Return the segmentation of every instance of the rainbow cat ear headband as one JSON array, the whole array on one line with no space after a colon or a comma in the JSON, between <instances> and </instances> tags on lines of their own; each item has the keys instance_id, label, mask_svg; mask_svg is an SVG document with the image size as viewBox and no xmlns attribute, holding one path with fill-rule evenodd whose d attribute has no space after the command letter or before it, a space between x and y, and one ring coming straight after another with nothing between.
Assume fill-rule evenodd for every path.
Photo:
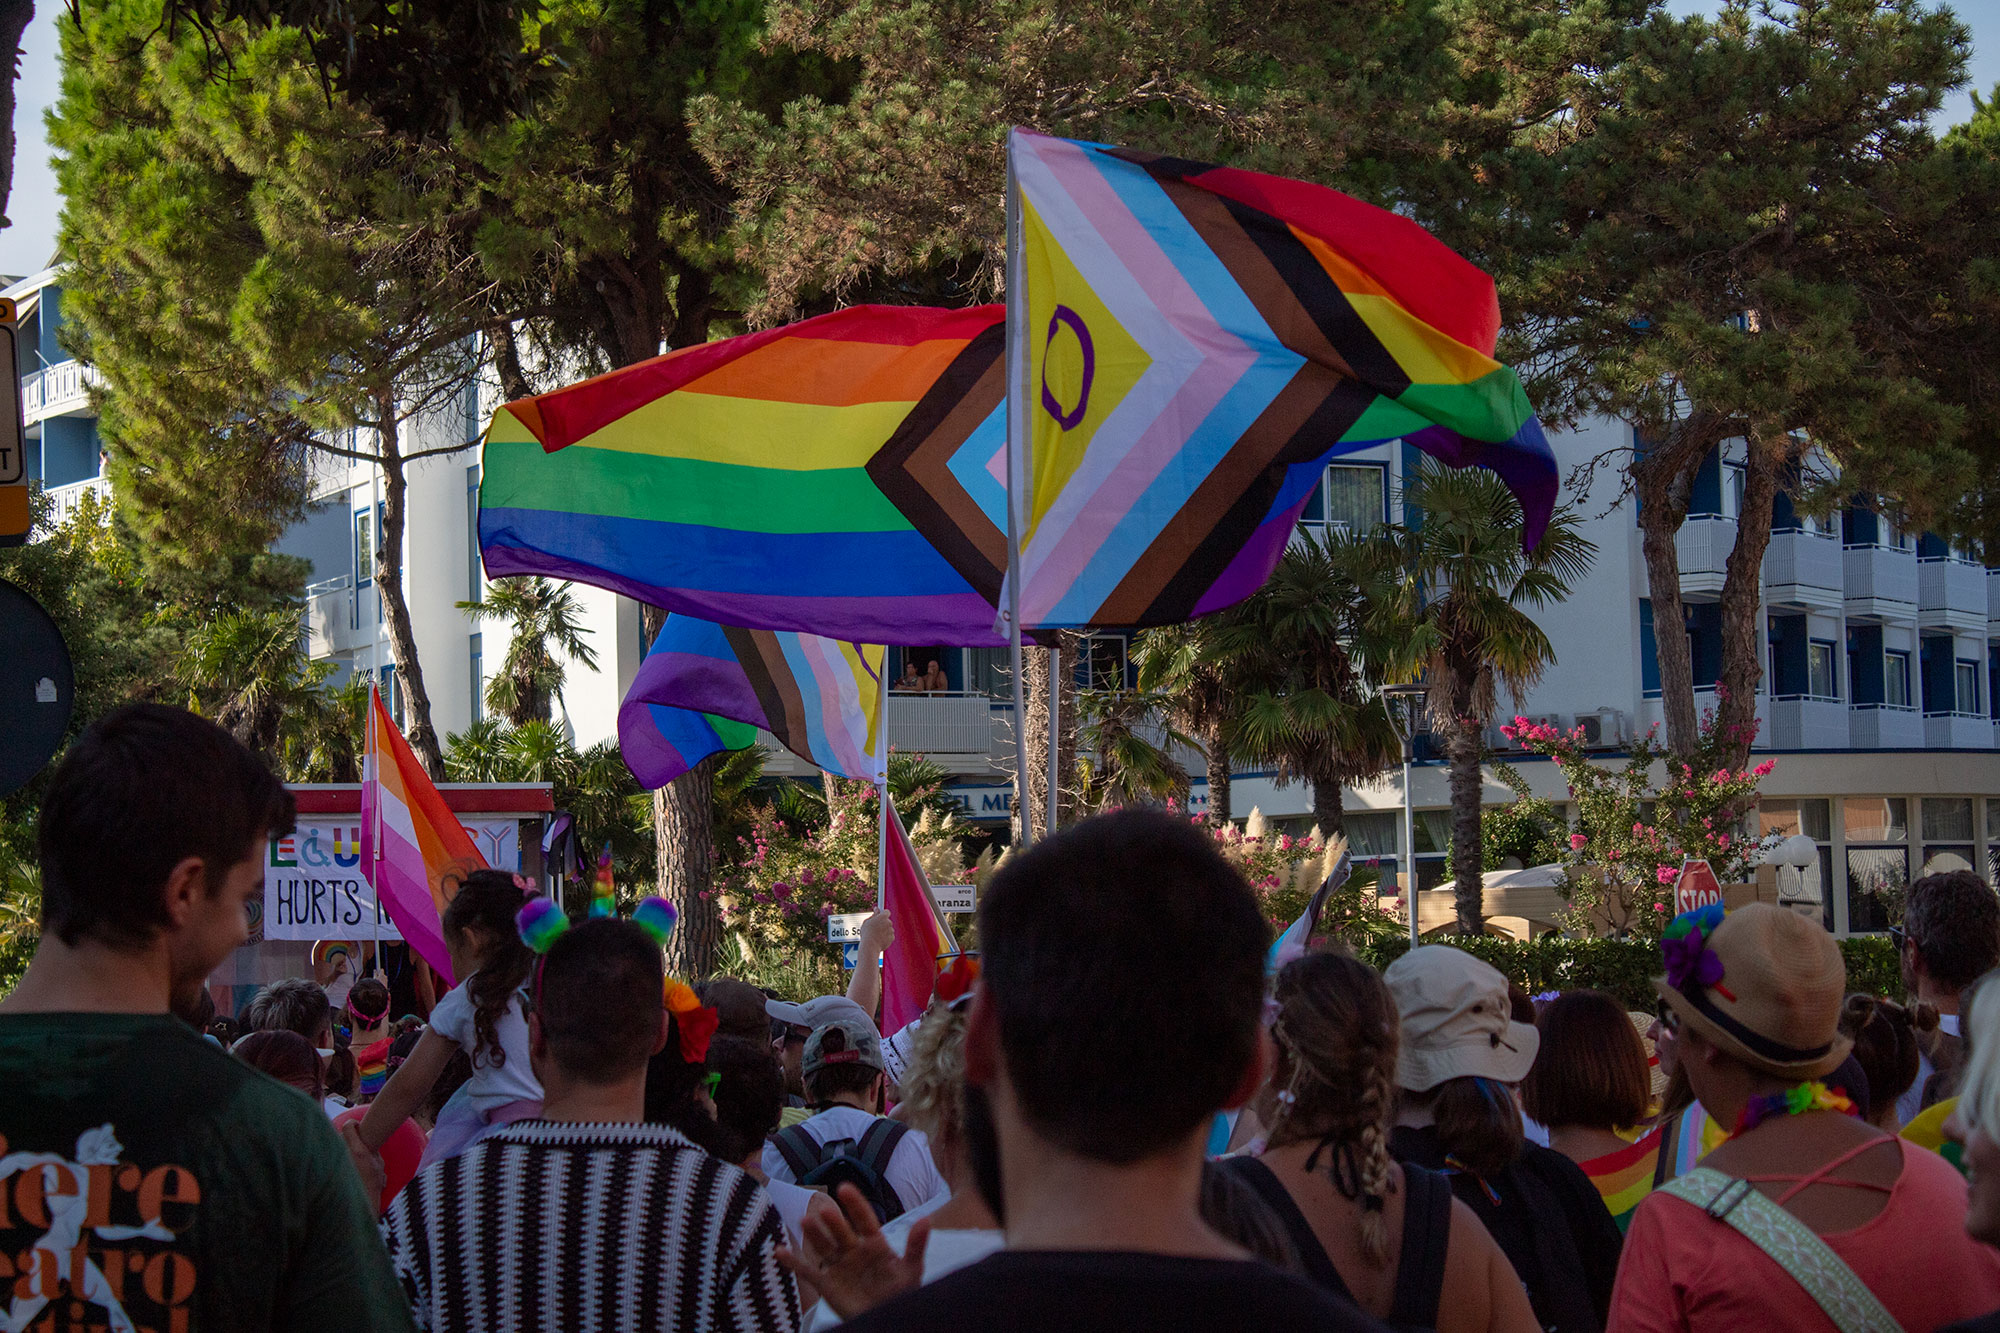
<instances>
[{"instance_id":1,"label":"rainbow cat ear headband","mask_svg":"<svg viewBox=\"0 0 2000 1333\"><path fill-rule=\"evenodd\" d=\"M527 902L516 916L517 929L524 944L537 955L546 954L557 938L570 928L570 920L551 898L536 896ZM640 901L630 918L664 947L677 923L677 910L665 898L653 896ZM598 913L593 906L592 916L607 915Z\"/></svg>"}]
</instances>

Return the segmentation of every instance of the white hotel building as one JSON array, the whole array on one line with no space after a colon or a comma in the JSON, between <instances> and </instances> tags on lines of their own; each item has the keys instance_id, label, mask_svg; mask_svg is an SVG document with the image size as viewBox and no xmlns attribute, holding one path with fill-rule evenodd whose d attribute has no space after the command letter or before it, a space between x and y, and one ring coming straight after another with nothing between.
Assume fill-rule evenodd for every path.
<instances>
[{"instance_id":1,"label":"white hotel building","mask_svg":"<svg viewBox=\"0 0 2000 1333\"><path fill-rule=\"evenodd\" d=\"M1821 880L1836 931L1880 929L1884 918L1867 886L1959 864L2000 876L2000 569L1989 569L1927 535L1898 533L1863 509L1827 526L1796 517L1782 498L1760 589L1769 654L1758 700L1759 750L1778 763L1763 787L1762 825L1811 836L1821 847ZM1542 615L1558 661L1517 711L1592 732L1607 759L1661 717L1651 609L1633 501L1619 498L1616 467L1597 469L1594 494L1571 498L1597 551L1594 567L1567 602ZM497 397L493 386L410 426L409 449L465 442L466 450L411 466L405 583L438 733L461 730L479 716L481 686L506 653L506 627L474 622L454 604L478 596L484 583L477 553L478 434ZM304 625L311 656L393 677L370 555L381 496L372 468L329 459L314 483L310 516L285 533L277 548L312 562ZM944 669L950 692L891 696L890 743L943 763L969 819L1004 826L1012 748L1001 650L924 648L901 650ZM4 289L21 306L21 361L31 469L64 510L83 491L103 486L85 374L54 339L61 320L60 274L51 269ZM1696 683L1705 703L1719 668L1719 598L1741 490L1741 467L1727 447L1705 467L1678 543ZM562 711L579 744L615 736L617 706L645 651L637 604L603 590L578 586L602 670L572 672ZM1395 516L1400 481L1414 451L1389 445L1342 458L1329 470L1303 521L1357 528ZM1359 855L1399 864L1400 773L1346 792L1349 836ZM1421 886L1439 881L1448 837L1448 795L1443 767L1420 761L1411 787L1416 809L1415 864ZM1234 811L1305 823L1310 794L1247 766L1234 779ZM1551 439L1562 469L1633 442L1629 426L1605 419ZM1128 681L1125 637L1098 635L1075 670L1099 686ZM1496 726L1490 740L1542 794L1561 801L1567 792L1554 765L1508 753ZM770 771L804 775L807 768L779 750ZM1489 778L1488 801L1510 800L1508 789Z\"/></svg>"}]
</instances>

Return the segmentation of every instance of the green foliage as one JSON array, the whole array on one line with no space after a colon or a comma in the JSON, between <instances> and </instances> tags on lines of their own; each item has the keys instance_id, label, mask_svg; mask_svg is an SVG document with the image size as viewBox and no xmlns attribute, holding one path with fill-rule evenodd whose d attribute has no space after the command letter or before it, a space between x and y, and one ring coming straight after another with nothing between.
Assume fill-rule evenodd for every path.
<instances>
[{"instance_id":1,"label":"green foliage","mask_svg":"<svg viewBox=\"0 0 2000 1333\"><path fill-rule=\"evenodd\" d=\"M1482 871L1501 870L1503 863L1511 858L1524 868L1560 862L1566 849L1567 824L1553 801L1535 795L1520 772L1502 761L1491 761L1495 775L1516 794L1512 802L1483 810L1481 820ZM1447 850L1445 873L1448 878L1455 877L1451 849Z\"/></svg>"},{"instance_id":2,"label":"green foliage","mask_svg":"<svg viewBox=\"0 0 2000 1333\"><path fill-rule=\"evenodd\" d=\"M1491 964L1532 995L1552 990L1595 988L1614 995L1632 1011L1652 1012L1658 1003L1652 980L1664 973L1658 944L1644 940L1542 938L1526 942L1491 936L1456 936L1449 943ZM1895 946L1886 937L1870 936L1838 940L1847 969L1847 991L1895 997L1903 993ZM1357 945L1354 952L1380 970L1409 949L1407 938L1398 935Z\"/></svg>"},{"instance_id":3,"label":"green foliage","mask_svg":"<svg viewBox=\"0 0 2000 1333\"><path fill-rule=\"evenodd\" d=\"M1298 837L1271 830L1204 822L1219 852L1244 875L1275 935L1296 921L1307 909L1315 892L1333 867L1345 843L1336 840L1331 851L1316 831ZM1381 910L1377 893L1379 874L1370 868L1354 867L1347 882L1324 901L1314 938L1337 937L1353 945L1394 934L1401 929L1394 918Z\"/></svg>"},{"instance_id":4,"label":"green foliage","mask_svg":"<svg viewBox=\"0 0 2000 1333\"><path fill-rule=\"evenodd\" d=\"M561 699L567 675L565 657L594 672L598 670L596 653L587 642L588 631L580 622L581 608L569 584L552 582L535 575L493 581L483 600L456 603L479 621L496 620L507 623L511 639L501 668L488 683L485 693L486 707L516 726L550 719L552 702Z\"/></svg>"},{"instance_id":5,"label":"green foliage","mask_svg":"<svg viewBox=\"0 0 2000 1333\"><path fill-rule=\"evenodd\" d=\"M654 873L650 802L629 772L614 742L603 741L580 751L565 733L544 720L512 727L490 717L448 737L444 753L448 780L470 782L551 782L554 806L575 815L577 837L592 864L597 850L611 844L615 880L620 886L651 885Z\"/></svg>"},{"instance_id":6,"label":"green foliage","mask_svg":"<svg viewBox=\"0 0 2000 1333\"><path fill-rule=\"evenodd\" d=\"M1084 804L1091 811L1149 802L1186 802L1190 788L1189 772L1173 755L1172 746L1195 747L1195 741L1171 726L1153 729L1159 740L1141 730L1143 724L1175 715L1169 696L1144 691L1077 689L1076 705L1080 718L1076 734Z\"/></svg>"},{"instance_id":7,"label":"green foliage","mask_svg":"<svg viewBox=\"0 0 2000 1333\"><path fill-rule=\"evenodd\" d=\"M6 997L25 970L39 939L40 901L40 877L32 846L22 844L21 829L0 826L0 998Z\"/></svg>"},{"instance_id":8,"label":"green foliage","mask_svg":"<svg viewBox=\"0 0 2000 1333\"><path fill-rule=\"evenodd\" d=\"M1583 750L1581 728L1568 733L1518 717L1505 731L1531 751L1548 755L1561 767L1578 807L1578 827L1559 857L1570 873L1572 918L1579 928L1605 927L1618 934L1654 939L1670 917L1673 888L1684 857L1706 858L1722 884L1749 882L1773 836L1760 840L1746 832L1745 819L1756 804L1759 783L1776 765L1768 759L1752 768L1733 769L1725 762L1729 747L1714 709L1703 714L1699 744L1692 761L1669 755L1651 732L1631 745L1623 768L1611 771L1592 763ZM1666 783L1656 787L1650 775L1657 764L1665 769Z\"/></svg>"}]
</instances>

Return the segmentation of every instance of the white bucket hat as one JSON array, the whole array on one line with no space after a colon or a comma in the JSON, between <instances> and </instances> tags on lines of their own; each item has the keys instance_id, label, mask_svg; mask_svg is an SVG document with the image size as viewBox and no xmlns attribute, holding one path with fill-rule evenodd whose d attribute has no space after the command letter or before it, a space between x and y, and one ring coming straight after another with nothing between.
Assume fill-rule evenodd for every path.
<instances>
[{"instance_id":1,"label":"white bucket hat","mask_svg":"<svg viewBox=\"0 0 2000 1333\"><path fill-rule=\"evenodd\" d=\"M1539 1049L1539 1033L1533 1025L1512 1021L1507 980L1498 970L1465 952L1440 944L1413 948L1390 965L1383 975L1401 1017L1401 1045L1396 1080L1403 1089L1422 1093L1456 1077L1482 1077L1514 1085L1524 1079Z\"/></svg>"}]
</instances>

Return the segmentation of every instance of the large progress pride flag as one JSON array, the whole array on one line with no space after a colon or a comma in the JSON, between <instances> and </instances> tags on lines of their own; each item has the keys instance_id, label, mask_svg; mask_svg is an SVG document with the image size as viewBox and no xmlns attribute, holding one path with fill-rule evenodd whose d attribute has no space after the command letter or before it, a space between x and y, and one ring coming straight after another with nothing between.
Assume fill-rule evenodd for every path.
<instances>
[{"instance_id":1,"label":"large progress pride flag","mask_svg":"<svg viewBox=\"0 0 2000 1333\"><path fill-rule=\"evenodd\" d=\"M1521 502L1526 543L1538 541L1557 497L1557 466L1516 375L1493 358L1500 316L1493 280L1412 221L1316 184L1016 130L1009 136L1009 204L1020 239L1008 287L1015 439L1013 500L1023 528L1021 614L1023 628L1175 624L1246 598L1267 578L1330 458L1398 437L1449 464L1493 469Z\"/></svg>"},{"instance_id":2,"label":"large progress pride flag","mask_svg":"<svg viewBox=\"0 0 2000 1333\"><path fill-rule=\"evenodd\" d=\"M371 689L363 762L361 867L409 945L450 985L455 984L440 918L447 902L441 887L448 872L485 868L485 862L472 839L444 801L385 708L378 689Z\"/></svg>"},{"instance_id":3,"label":"large progress pride flag","mask_svg":"<svg viewBox=\"0 0 2000 1333\"><path fill-rule=\"evenodd\" d=\"M486 433L479 536L489 576L534 573L595 584L661 608L723 624L878 644L995 645L994 608L1006 562L1002 344L1004 313L997 305L965 309L858 306L784 327L692 347L501 408Z\"/></svg>"}]
</instances>

